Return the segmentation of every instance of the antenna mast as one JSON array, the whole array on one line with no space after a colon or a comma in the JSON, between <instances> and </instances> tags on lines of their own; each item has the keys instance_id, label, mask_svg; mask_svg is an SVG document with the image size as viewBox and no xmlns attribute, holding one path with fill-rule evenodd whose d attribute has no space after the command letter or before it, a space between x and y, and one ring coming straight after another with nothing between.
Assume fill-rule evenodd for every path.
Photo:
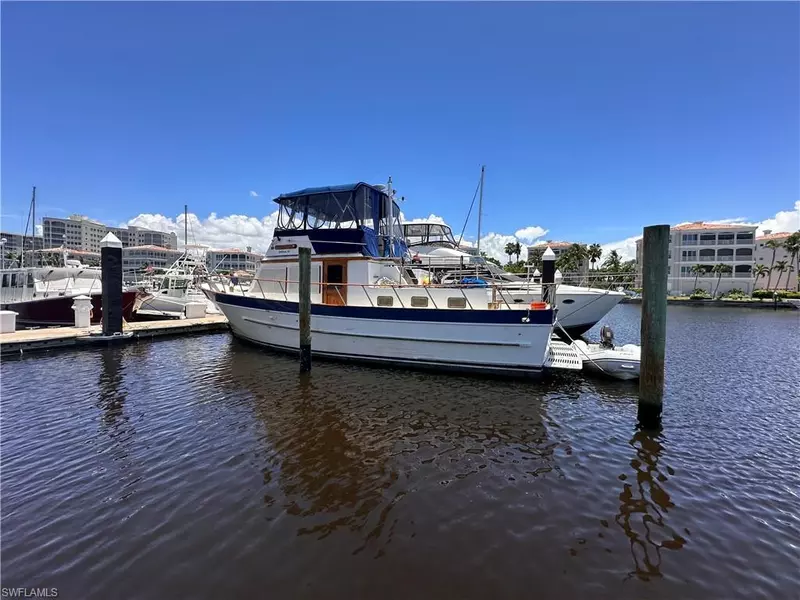
<instances>
[{"instance_id":1,"label":"antenna mast","mask_svg":"<svg viewBox=\"0 0 800 600\"><path fill-rule=\"evenodd\" d=\"M478 221L477 244L477 254L480 258L481 254L480 249L481 236L482 214L483 193L484 189L484 181L485 165L481 167L480 190L479 200Z\"/></svg>"}]
</instances>

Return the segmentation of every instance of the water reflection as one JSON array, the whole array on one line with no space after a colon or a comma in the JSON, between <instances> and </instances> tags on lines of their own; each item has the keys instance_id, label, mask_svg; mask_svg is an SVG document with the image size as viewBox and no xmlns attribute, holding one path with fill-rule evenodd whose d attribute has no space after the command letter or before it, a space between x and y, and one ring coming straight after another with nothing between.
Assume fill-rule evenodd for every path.
<instances>
[{"instance_id":1,"label":"water reflection","mask_svg":"<svg viewBox=\"0 0 800 600\"><path fill-rule=\"evenodd\" d=\"M662 442L664 437L643 431L637 431L629 443L637 452L630 462L635 482L625 472L618 478L624 482L622 491L619 495L620 507L615 519L628 538L634 565L633 571L629 572L628 577L636 577L646 581L653 577L661 577L662 549L679 550L684 546L687 540L672 529L665 521L668 512L675 507L664 485L669 479L658 464L663 449ZM670 475L674 474L669 466L665 469Z\"/></svg>"},{"instance_id":2,"label":"water reflection","mask_svg":"<svg viewBox=\"0 0 800 600\"><path fill-rule=\"evenodd\" d=\"M101 444L101 454L110 458L111 462L104 467L111 470L115 473L113 481L118 488L115 496L120 500L127 500L135 491L134 485L142 478L135 474L132 445L136 430L124 408L128 398L128 391L125 382L125 364L132 359L127 354L127 349L113 348L98 354L100 363L97 400L95 405L100 411L100 431L107 440L106 444Z\"/></svg>"},{"instance_id":3,"label":"water reflection","mask_svg":"<svg viewBox=\"0 0 800 600\"><path fill-rule=\"evenodd\" d=\"M560 443L549 438L548 429L558 425L546 422L539 385L350 366L333 363L317 363L311 375L299 376L294 359L242 346L215 370L226 387L228 376L251 394L253 409L264 426L267 451L262 471L265 488L264 501L272 521L284 513L300 519L296 534L324 539L339 530L357 533L361 541L354 554L370 547L381 556L398 528L411 538L417 532L412 509L404 510L406 502L428 502L448 486L470 479L468 495L485 502L485 494L539 479L554 471L560 472L554 455ZM556 385L560 397L579 398L580 382Z\"/></svg>"}]
</instances>

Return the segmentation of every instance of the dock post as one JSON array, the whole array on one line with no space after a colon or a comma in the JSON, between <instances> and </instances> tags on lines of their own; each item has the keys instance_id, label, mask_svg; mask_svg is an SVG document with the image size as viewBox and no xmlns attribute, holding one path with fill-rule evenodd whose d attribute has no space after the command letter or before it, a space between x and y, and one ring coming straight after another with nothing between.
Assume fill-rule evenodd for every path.
<instances>
[{"instance_id":1,"label":"dock post","mask_svg":"<svg viewBox=\"0 0 800 600\"><path fill-rule=\"evenodd\" d=\"M556 287L555 283L556 263L556 259L555 254L552 249L548 246L542 256L542 302L549 304L551 308L556 309Z\"/></svg>"},{"instance_id":2,"label":"dock post","mask_svg":"<svg viewBox=\"0 0 800 600\"><path fill-rule=\"evenodd\" d=\"M300 372L311 372L311 321L310 317L311 309L311 301L310 297L311 283L311 257L310 248L302 247L298 249L299 251L299 337L300 359Z\"/></svg>"},{"instance_id":3,"label":"dock post","mask_svg":"<svg viewBox=\"0 0 800 600\"><path fill-rule=\"evenodd\" d=\"M639 388L638 421L640 426L645 429L659 429L661 421L664 386L668 266L668 260L670 233L670 225L655 225L644 228L642 248L643 266L642 275L641 334L641 362Z\"/></svg>"},{"instance_id":4,"label":"dock post","mask_svg":"<svg viewBox=\"0 0 800 600\"><path fill-rule=\"evenodd\" d=\"M123 284L122 267L122 242L110 231L100 242L101 254L102 289L102 333L107 336L122 332L123 322L122 291Z\"/></svg>"}]
</instances>

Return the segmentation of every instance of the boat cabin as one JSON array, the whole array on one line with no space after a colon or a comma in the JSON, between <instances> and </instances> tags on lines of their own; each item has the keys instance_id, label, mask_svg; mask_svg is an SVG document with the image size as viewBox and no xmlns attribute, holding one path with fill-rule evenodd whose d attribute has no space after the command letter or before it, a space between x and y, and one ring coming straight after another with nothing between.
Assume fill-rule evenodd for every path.
<instances>
[{"instance_id":1,"label":"boat cabin","mask_svg":"<svg viewBox=\"0 0 800 600\"><path fill-rule=\"evenodd\" d=\"M445 224L433 222L418 222L416 223L408 223L403 225L404 237L409 248L413 251L415 246L437 246L458 249L458 245L449 226Z\"/></svg>"}]
</instances>

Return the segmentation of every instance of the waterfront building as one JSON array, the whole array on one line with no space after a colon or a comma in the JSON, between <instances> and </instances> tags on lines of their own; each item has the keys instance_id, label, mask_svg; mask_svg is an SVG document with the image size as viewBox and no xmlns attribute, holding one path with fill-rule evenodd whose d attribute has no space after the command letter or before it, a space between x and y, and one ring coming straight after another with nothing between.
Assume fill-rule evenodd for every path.
<instances>
[{"instance_id":1,"label":"waterfront building","mask_svg":"<svg viewBox=\"0 0 800 600\"><path fill-rule=\"evenodd\" d=\"M156 269L168 269L183 254L179 250L153 245L135 246L123 247L122 253L123 267L123 271L136 270L140 270L149 267Z\"/></svg>"},{"instance_id":2,"label":"waterfront building","mask_svg":"<svg viewBox=\"0 0 800 600\"><path fill-rule=\"evenodd\" d=\"M2 254L2 265L9 268L13 264L18 265L17 258L25 251L40 250L44 247L42 236L23 236L22 234L7 232L0 232L0 251Z\"/></svg>"},{"instance_id":3,"label":"waterfront building","mask_svg":"<svg viewBox=\"0 0 800 600\"><path fill-rule=\"evenodd\" d=\"M251 247L247 247L245 251L237 248L213 250L206 251L206 264L209 271L224 271L228 272L243 271L254 273L260 264L262 257L260 254L253 252Z\"/></svg>"},{"instance_id":4,"label":"waterfront building","mask_svg":"<svg viewBox=\"0 0 800 600\"><path fill-rule=\"evenodd\" d=\"M783 244L791 234L788 232L782 232L774 233L770 230L764 230L764 235L756 238L756 254L755 263L764 265L769 268L773 263L773 250L766 245L767 241L774 240ZM797 270L793 270L788 273L788 280L786 272L782 273L775 271L772 272L771 284L770 287L774 289L780 275L780 282L779 289L797 290ZM792 265L792 257L788 251L782 246L775 250L774 258L776 263L782 261ZM755 285L756 289L766 289L770 279L769 275L755 279ZM793 268L797 268L796 261Z\"/></svg>"},{"instance_id":5,"label":"waterfront building","mask_svg":"<svg viewBox=\"0 0 800 600\"><path fill-rule=\"evenodd\" d=\"M134 226L124 227L111 227L82 215L72 215L66 219L51 217L44 217L42 221L43 227L43 247L58 247L63 246L71 249L94 252L100 252L100 242L107 233L112 232L119 238L124 247L132 247L144 245L153 245L173 249L177 248L178 242L176 232L163 232Z\"/></svg>"},{"instance_id":6,"label":"waterfront building","mask_svg":"<svg viewBox=\"0 0 800 600\"><path fill-rule=\"evenodd\" d=\"M669 295L689 295L697 287L712 295L717 288L717 293L721 294L737 289L747 294L751 294L754 288L753 267L756 247L755 234L757 226L753 225L709 223L699 221L671 227L669 258L668 287ZM641 287L642 257L642 239L636 241L637 282ZM732 272L721 274L711 273L711 269L718 264L730 265ZM694 265L701 265L707 272L697 275L692 269Z\"/></svg>"}]
</instances>

